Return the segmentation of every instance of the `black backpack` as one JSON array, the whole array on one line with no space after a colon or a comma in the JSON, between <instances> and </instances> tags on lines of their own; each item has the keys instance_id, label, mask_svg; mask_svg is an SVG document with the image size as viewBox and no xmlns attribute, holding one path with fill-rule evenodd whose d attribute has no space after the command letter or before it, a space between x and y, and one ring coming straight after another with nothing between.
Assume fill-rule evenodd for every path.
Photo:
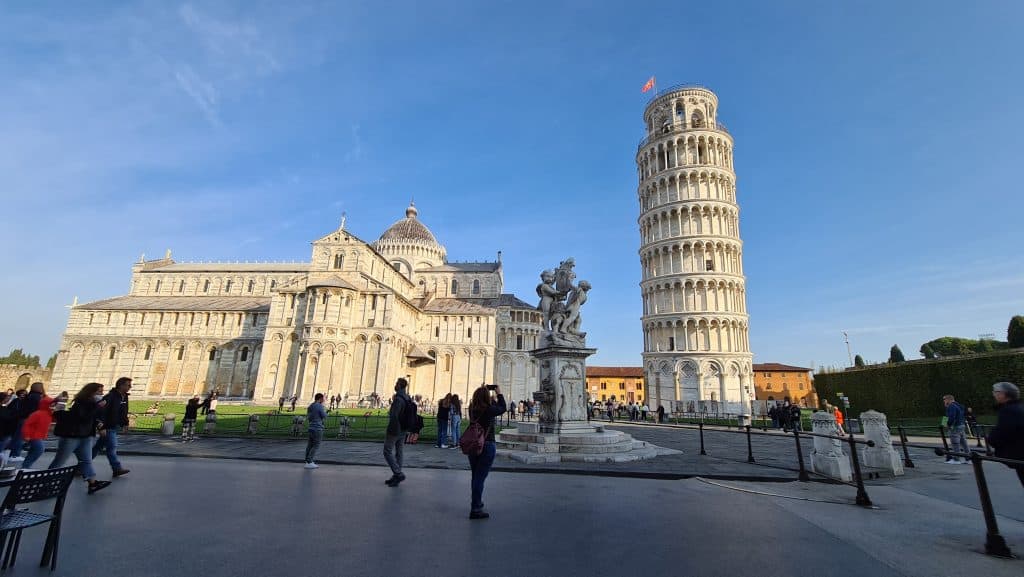
<instances>
[{"instance_id":1,"label":"black backpack","mask_svg":"<svg viewBox=\"0 0 1024 577\"><path fill-rule=\"evenodd\" d=\"M405 405L400 416L400 423L402 431L410 432L415 430L419 421L417 413L418 408L415 402L410 398L405 398Z\"/></svg>"}]
</instances>

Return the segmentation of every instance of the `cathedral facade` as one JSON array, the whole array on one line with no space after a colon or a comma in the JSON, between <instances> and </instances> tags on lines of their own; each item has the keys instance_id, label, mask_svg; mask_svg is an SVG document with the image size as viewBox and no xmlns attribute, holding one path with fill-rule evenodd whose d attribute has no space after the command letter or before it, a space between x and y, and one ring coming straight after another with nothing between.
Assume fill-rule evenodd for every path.
<instances>
[{"instance_id":1,"label":"cathedral facade","mask_svg":"<svg viewBox=\"0 0 1024 577\"><path fill-rule=\"evenodd\" d=\"M404 216L370 244L341 227L314 241L309 263L177 263L168 254L161 260L141 260L133 266L128 295L72 306L53 375L53 388L72 390L91 380L110 384L119 376L134 377L133 395L155 398L179 398L209 392L271 404L283 396L309 400L316 392L342 396L350 404L373 397L388 398L398 377L408 377L412 393L433 401L451 392L465 399L482 383L499 383L509 399L526 399L537 387L537 368L527 352L536 347L542 325L537 307L504 292L501 254L495 262L448 262L445 249L418 217L417 209L411 203Z\"/></svg>"}]
</instances>

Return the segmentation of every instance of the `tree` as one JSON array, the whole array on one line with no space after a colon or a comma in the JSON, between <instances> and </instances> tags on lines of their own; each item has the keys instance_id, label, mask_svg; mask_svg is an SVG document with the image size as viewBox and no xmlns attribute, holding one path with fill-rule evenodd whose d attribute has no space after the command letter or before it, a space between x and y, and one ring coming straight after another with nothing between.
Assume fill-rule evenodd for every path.
<instances>
[{"instance_id":1,"label":"tree","mask_svg":"<svg viewBox=\"0 0 1024 577\"><path fill-rule=\"evenodd\" d=\"M47 360L46 365L45 365L47 369L51 369L52 370L55 366L55 365L57 358L57 353L55 353Z\"/></svg>"},{"instance_id":2,"label":"tree","mask_svg":"<svg viewBox=\"0 0 1024 577\"><path fill-rule=\"evenodd\" d=\"M864 367L865 365L864 359L859 354L855 356L854 361L854 366L857 367Z\"/></svg>"},{"instance_id":3,"label":"tree","mask_svg":"<svg viewBox=\"0 0 1024 577\"><path fill-rule=\"evenodd\" d=\"M889 363L896 363L905 362L905 358L903 354L898 345L893 345L890 350Z\"/></svg>"},{"instance_id":4,"label":"tree","mask_svg":"<svg viewBox=\"0 0 1024 577\"><path fill-rule=\"evenodd\" d=\"M4 357L0 357L0 364L24 365L29 366L39 366L40 362L39 356L35 355L26 355L22 349L18 348L11 350L10 354Z\"/></svg>"},{"instance_id":5,"label":"tree","mask_svg":"<svg viewBox=\"0 0 1024 577\"><path fill-rule=\"evenodd\" d=\"M1007 340L1009 348L1015 348L1024 347L1024 316L1018 315L1011 318L1008 328L1007 335Z\"/></svg>"},{"instance_id":6,"label":"tree","mask_svg":"<svg viewBox=\"0 0 1024 577\"><path fill-rule=\"evenodd\" d=\"M936 357L935 353L933 349L928 343L924 343L920 348L920 352L924 358L929 359L933 359Z\"/></svg>"}]
</instances>

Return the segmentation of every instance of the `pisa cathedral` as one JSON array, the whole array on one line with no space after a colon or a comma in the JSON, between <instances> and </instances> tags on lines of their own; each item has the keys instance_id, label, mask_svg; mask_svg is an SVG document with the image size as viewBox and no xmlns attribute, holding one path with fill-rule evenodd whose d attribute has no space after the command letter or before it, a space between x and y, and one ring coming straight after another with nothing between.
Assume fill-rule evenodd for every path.
<instances>
[{"instance_id":1,"label":"pisa cathedral","mask_svg":"<svg viewBox=\"0 0 1024 577\"><path fill-rule=\"evenodd\" d=\"M658 93L645 108L646 137L641 141L635 158L638 175L641 281L643 305L644 367L647 397L652 406L663 405L667 410L748 413L754 396L752 358L749 345L735 172L733 166L733 138L717 118L718 98L712 91L698 86L678 86Z\"/></svg>"},{"instance_id":2,"label":"pisa cathedral","mask_svg":"<svg viewBox=\"0 0 1024 577\"><path fill-rule=\"evenodd\" d=\"M472 390L484 382L500 384L510 399L524 399L537 389L537 368L529 356L542 329L536 307L504 292L501 253L495 262L448 262L445 248L419 219L416 207L410 204L404 216L370 244L340 227L313 242L310 263L177 263L169 255L159 260L141 260L133 265L128 295L72 306L53 375L54 390L73 390L91 380L110 384L122 374L135 378L134 395L155 398L180 398L215 390L226 396L274 404L279 397L295 395L305 401L319 391L329 396L340 394L351 403L374 394L388 399L397 377L409 376L412 394L435 400L450 392L467 399Z\"/></svg>"}]
</instances>

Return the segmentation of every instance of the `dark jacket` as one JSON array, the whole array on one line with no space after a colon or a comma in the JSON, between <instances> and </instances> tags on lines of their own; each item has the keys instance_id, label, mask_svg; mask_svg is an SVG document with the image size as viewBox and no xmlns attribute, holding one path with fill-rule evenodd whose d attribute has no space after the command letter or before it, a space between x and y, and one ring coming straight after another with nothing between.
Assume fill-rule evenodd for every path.
<instances>
[{"instance_id":1,"label":"dark jacket","mask_svg":"<svg viewBox=\"0 0 1024 577\"><path fill-rule=\"evenodd\" d=\"M101 412L97 402L92 399L85 399L80 401L75 401L68 410L63 411L64 415L56 416L59 425L54 429L55 436L74 438L92 437L95 433L98 417Z\"/></svg>"},{"instance_id":2,"label":"dark jacket","mask_svg":"<svg viewBox=\"0 0 1024 577\"><path fill-rule=\"evenodd\" d=\"M449 416L450 410L448 406L444 406L443 403L439 402L436 417L438 421L449 421Z\"/></svg>"},{"instance_id":3,"label":"dark jacket","mask_svg":"<svg viewBox=\"0 0 1024 577\"><path fill-rule=\"evenodd\" d=\"M402 425L402 415L405 408L411 399L404 391L395 393L389 411L389 419L386 432L389 435L399 435L404 432Z\"/></svg>"},{"instance_id":4,"label":"dark jacket","mask_svg":"<svg viewBox=\"0 0 1024 577\"><path fill-rule=\"evenodd\" d=\"M958 426L965 426L964 409L960 404L954 401L949 404L946 408L947 426L950 428Z\"/></svg>"},{"instance_id":5,"label":"dark jacket","mask_svg":"<svg viewBox=\"0 0 1024 577\"><path fill-rule=\"evenodd\" d=\"M1019 401L1011 401L1003 404L999 409L997 415L997 424L991 429L987 438L988 442L995 450L995 456L1009 459L1024 460L1024 408Z\"/></svg>"},{"instance_id":6,"label":"dark jacket","mask_svg":"<svg viewBox=\"0 0 1024 577\"><path fill-rule=\"evenodd\" d=\"M24 420L38 409L39 403L43 396L43 394L38 392L29 392L25 399L24 399L19 402L18 415L19 420Z\"/></svg>"},{"instance_id":7,"label":"dark jacket","mask_svg":"<svg viewBox=\"0 0 1024 577\"><path fill-rule=\"evenodd\" d=\"M126 427L129 423L128 416L128 395L123 396L115 389L107 393L104 397L106 404L102 409L98 418L103 424L104 428L108 428L117 429L122 427Z\"/></svg>"},{"instance_id":8,"label":"dark jacket","mask_svg":"<svg viewBox=\"0 0 1024 577\"><path fill-rule=\"evenodd\" d=\"M196 421L198 416L198 412L200 405L198 400L190 399L186 405L183 420L187 420Z\"/></svg>"},{"instance_id":9,"label":"dark jacket","mask_svg":"<svg viewBox=\"0 0 1024 577\"><path fill-rule=\"evenodd\" d=\"M492 402L486 411L480 411L476 410L471 406L468 411L468 415L471 422L478 422L486 429L486 441L491 442L495 442L495 421L497 417L506 412L507 406L503 395L498 394L496 402Z\"/></svg>"},{"instance_id":10,"label":"dark jacket","mask_svg":"<svg viewBox=\"0 0 1024 577\"><path fill-rule=\"evenodd\" d=\"M17 406L13 402L6 406L0 406L0 439L4 439L12 436L16 430L18 425Z\"/></svg>"}]
</instances>

